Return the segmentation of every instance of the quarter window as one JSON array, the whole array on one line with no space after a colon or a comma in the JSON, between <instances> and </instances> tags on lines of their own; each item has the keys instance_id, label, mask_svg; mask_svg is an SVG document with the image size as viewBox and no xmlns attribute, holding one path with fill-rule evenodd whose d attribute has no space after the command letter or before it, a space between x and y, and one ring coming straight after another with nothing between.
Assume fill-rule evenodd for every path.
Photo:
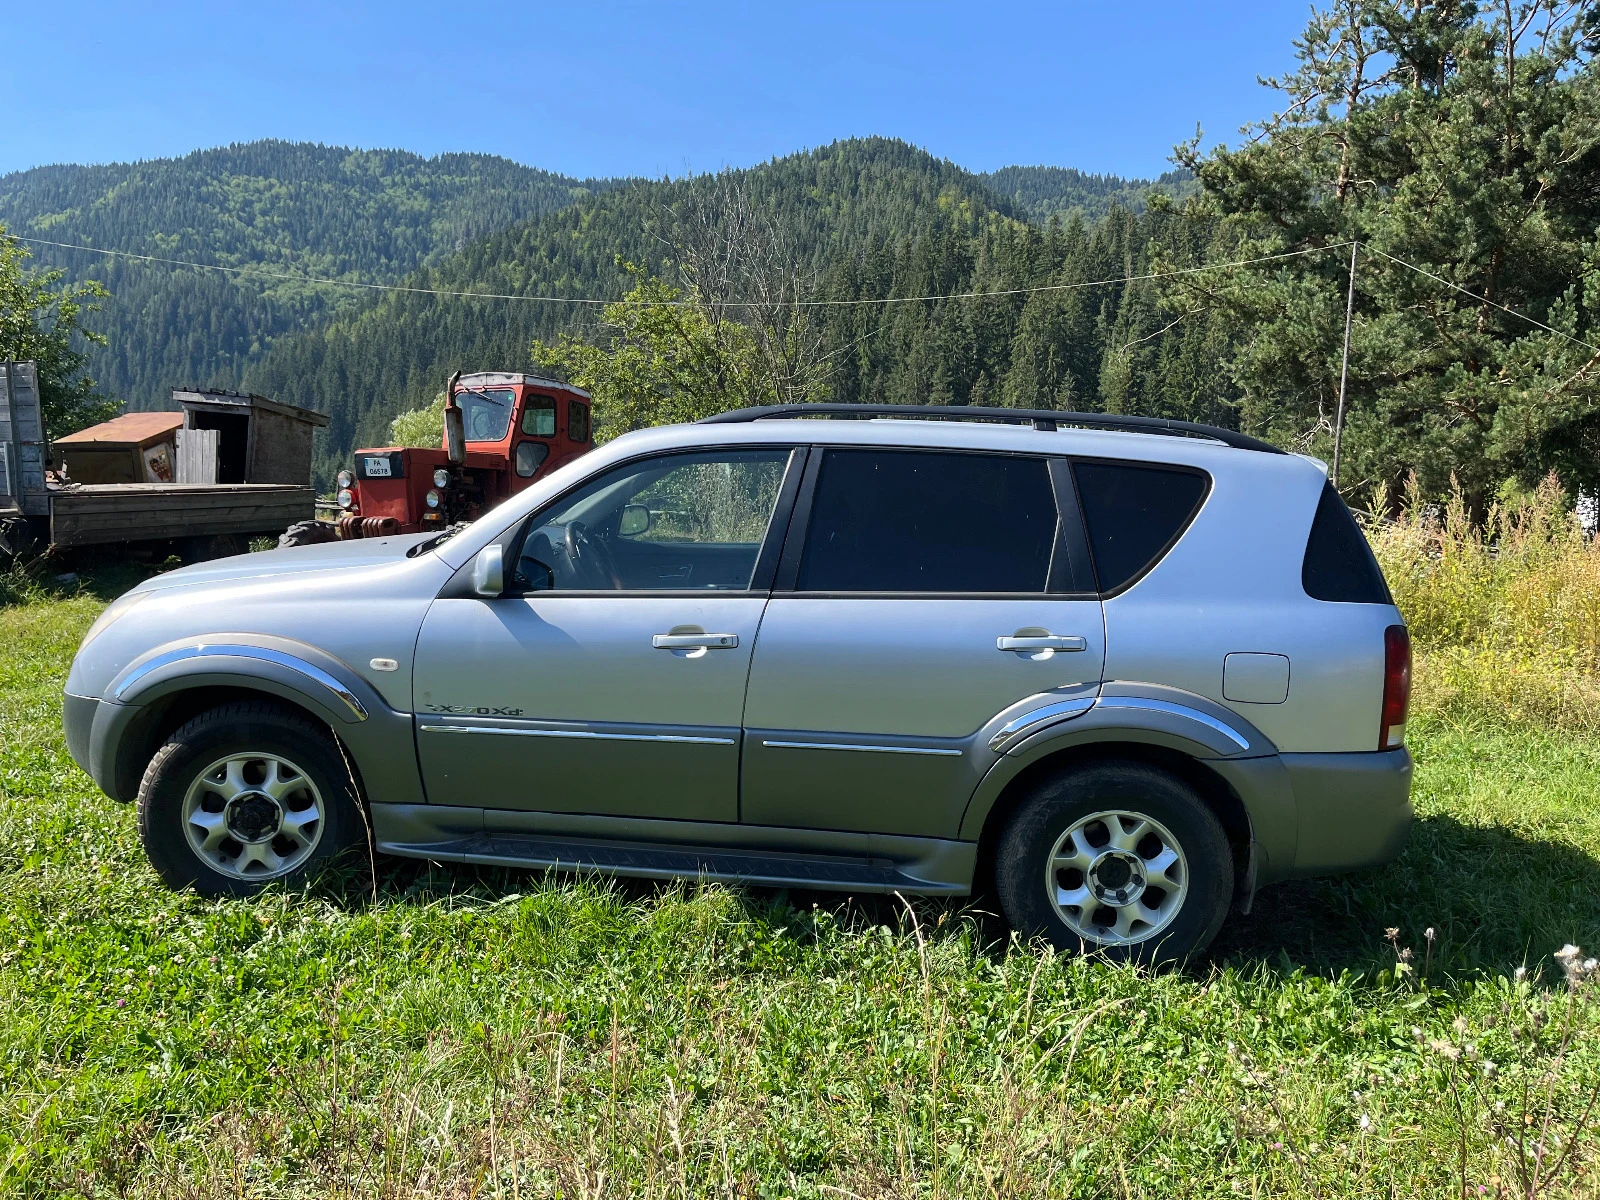
<instances>
[{"instance_id":1,"label":"quarter window","mask_svg":"<svg viewBox=\"0 0 1600 1200\"><path fill-rule=\"evenodd\" d=\"M799 590L842 592L1044 593L1057 536L1057 510L1045 460L1035 458L919 451L828 450L816 486L797 584Z\"/></svg>"},{"instance_id":2,"label":"quarter window","mask_svg":"<svg viewBox=\"0 0 1600 1200\"><path fill-rule=\"evenodd\" d=\"M1101 593L1118 592L1152 567L1176 541L1194 516L1208 489L1208 477L1194 471L1164 467L1107 462L1077 461L1073 470Z\"/></svg>"},{"instance_id":3,"label":"quarter window","mask_svg":"<svg viewBox=\"0 0 1600 1200\"><path fill-rule=\"evenodd\" d=\"M1328 602L1390 604L1392 599L1382 572L1360 527L1331 483L1325 482L1308 540L1302 567L1302 589L1312 598Z\"/></svg>"}]
</instances>

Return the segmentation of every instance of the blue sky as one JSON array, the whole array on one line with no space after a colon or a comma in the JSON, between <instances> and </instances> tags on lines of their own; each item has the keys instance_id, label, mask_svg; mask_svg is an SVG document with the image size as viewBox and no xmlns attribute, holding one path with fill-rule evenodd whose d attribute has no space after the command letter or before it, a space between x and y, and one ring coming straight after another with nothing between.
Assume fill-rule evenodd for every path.
<instances>
[{"instance_id":1,"label":"blue sky","mask_svg":"<svg viewBox=\"0 0 1600 1200\"><path fill-rule=\"evenodd\" d=\"M1139 177L1165 170L1172 145L1203 125L1208 141L1235 140L1239 124L1270 112L1274 97L1255 77L1285 70L1309 9L1290 0L1008 3L890 2L638 3L446 2L246 4L10 2L0 66L0 173L51 162L101 162L176 155L204 146L269 137L420 151L480 150L575 176L674 174L745 165L846 136L878 134L900 137L976 171L1036 162Z\"/></svg>"}]
</instances>

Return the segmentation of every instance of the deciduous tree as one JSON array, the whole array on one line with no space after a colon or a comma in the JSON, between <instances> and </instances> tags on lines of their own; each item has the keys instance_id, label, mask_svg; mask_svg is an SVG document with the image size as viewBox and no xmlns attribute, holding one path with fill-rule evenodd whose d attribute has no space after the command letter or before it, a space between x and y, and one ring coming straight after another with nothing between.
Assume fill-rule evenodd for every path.
<instances>
[{"instance_id":1,"label":"deciduous tree","mask_svg":"<svg viewBox=\"0 0 1600 1200\"><path fill-rule=\"evenodd\" d=\"M96 310L107 292L96 282L60 287L62 272L29 270L25 265L30 253L0 225L0 360L36 361L43 420L48 437L59 437L113 416L121 409L118 402L98 393L95 381L84 373L84 343L105 344L104 336L82 327L83 316Z\"/></svg>"}]
</instances>

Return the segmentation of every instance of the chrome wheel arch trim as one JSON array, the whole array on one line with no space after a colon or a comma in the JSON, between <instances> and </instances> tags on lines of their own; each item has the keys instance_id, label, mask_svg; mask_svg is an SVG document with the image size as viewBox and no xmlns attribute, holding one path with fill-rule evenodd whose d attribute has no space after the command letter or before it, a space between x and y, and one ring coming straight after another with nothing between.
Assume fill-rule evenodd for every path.
<instances>
[{"instance_id":1,"label":"chrome wheel arch trim","mask_svg":"<svg viewBox=\"0 0 1600 1200\"><path fill-rule=\"evenodd\" d=\"M1191 707L1166 700L1135 696L1106 696L1102 695L1095 704L1096 709L1127 709L1163 713L1199 722L1227 738L1242 751L1251 749L1251 741L1230 725L1215 717Z\"/></svg>"},{"instance_id":2,"label":"chrome wheel arch trim","mask_svg":"<svg viewBox=\"0 0 1600 1200\"><path fill-rule=\"evenodd\" d=\"M1139 695L1102 694L1078 696L1067 699L1055 699L1045 694L1032 698L1043 703L1019 713L997 729L988 739L988 748L996 754L1013 755L1020 753L1032 737L1052 726L1094 713L1124 711L1155 713L1196 722L1226 739L1236 749L1227 753L1247 751L1259 743L1228 722L1196 707L1171 700Z\"/></svg>"},{"instance_id":3,"label":"chrome wheel arch trim","mask_svg":"<svg viewBox=\"0 0 1600 1200\"><path fill-rule=\"evenodd\" d=\"M1088 713L1096 704L1095 696L1086 696L1052 703L1024 712L999 728L990 738L988 744L990 750L999 753L1004 753L1008 747L1018 744L1039 728L1057 721L1063 721Z\"/></svg>"},{"instance_id":4,"label":"chrome wheel arch trim","mask_svg":"<svg viewBox=\"0 0 1600 1200\"><path fill-rule=\"evenodd\" d=\"M318 685L333 696L355 721L366 721L370 715L362 702L348 686L328 671L294 655L276 649L237 642L218 642L179 647L158 654L128 670L109 689L109 698L118 703L127 703L135 696L139 684L160 669L184 661L209 658L242 658L275 665L296 673Z\"/></svg>"}]
</instances>

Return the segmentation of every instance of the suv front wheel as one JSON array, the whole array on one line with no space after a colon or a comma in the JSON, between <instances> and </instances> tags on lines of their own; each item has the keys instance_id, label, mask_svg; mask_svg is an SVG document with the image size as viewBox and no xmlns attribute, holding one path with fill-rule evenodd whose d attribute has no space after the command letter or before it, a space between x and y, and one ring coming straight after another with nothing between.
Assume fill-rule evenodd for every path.
<instances>
[{"instance_id":1,"label":"suv front wheel","mask_svg":"<svg viewBox=\"0 0 1600 1200\"><path fill-rule=\"evenodd\" d=\"M1026 935L1041 934L1065 952L1100 951L1110 958L1156 965L1182 962L1209 945L1227 914L1233 887L1232 853L1220 823L1192 788L1167 772L1136 762L1111 761L1084 765L1065 772L1039 786L1014 812L996 843L995 880L1002 907L1013 928Z\"/></svg>"},{"instance_id":2,"label":"suv front wheel","mask_svg":"<svg viewBox=\"0 0 1600 1200\"><path fill-rule=\"evenodd\" d=\"M358 801L342 753L326 729L295 711L267 701L224 705L198 715L174 732L146 767L137 802L139 835L149 858L165 882L175 888L191 887L207 897L251 895L274 881L297 882L313 874L366 836Z\"/></svg>"}]
</instances>

